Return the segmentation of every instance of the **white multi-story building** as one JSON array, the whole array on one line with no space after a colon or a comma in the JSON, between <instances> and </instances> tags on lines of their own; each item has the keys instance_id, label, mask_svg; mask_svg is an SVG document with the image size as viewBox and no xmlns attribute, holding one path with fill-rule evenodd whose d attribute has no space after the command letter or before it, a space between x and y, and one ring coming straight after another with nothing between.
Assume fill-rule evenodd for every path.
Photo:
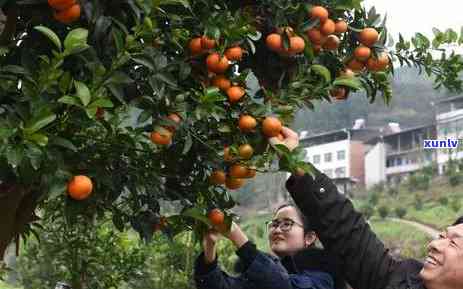
<instances>
[{"instance_id":1,"label":"white multi-story building","mask_svg":"<svg viewBox=\"0 0 463 289\"><path fill-rule=\"evenodd\" d=\"M302 137L300 143L305 149L306 153L305 160L310 162L319 170L334 180L341 192L348 193L353 184L363 185L365 172L364 165L364 156L366 148L365 141L379 134L378 130L370 129L360 128L358 129L343 129L310 136L306 137Z\"/></svg>"},{"instance_id":2,"label":"white multi-story building","mask_svg":"<svg viewBox=\"0 0 463 289\"><path fill-rule=\"evenodd\" d=\"M459 140L459 144L457 148L451 149L437 149L437 160L439 173L441 174L445 171L447 162L451 159L457 160L459 159L463 159L463 149L461 140L463 139L463 97L461 96L444 99L436 104L436 119L437 139L442 140L450 139Z\"/></svg>"},{"instance_id":3,"label":"white multi-story building","mask_svg":"<svg viewBox=\"0 0 463 289\"><path fill-rule=\"evenodd\" d=\"M436 150L424 150L424 140L429 139L434 139L436 135L435 126L433 124L410 128L403 130L387 130L380 136L367 142L371 145L371 149L366 152L365 161L365 182L367 189L372 186L381 182L394 183L399 183L404 178L429 164L436 159Z\"/></svg>"}]
</instances>

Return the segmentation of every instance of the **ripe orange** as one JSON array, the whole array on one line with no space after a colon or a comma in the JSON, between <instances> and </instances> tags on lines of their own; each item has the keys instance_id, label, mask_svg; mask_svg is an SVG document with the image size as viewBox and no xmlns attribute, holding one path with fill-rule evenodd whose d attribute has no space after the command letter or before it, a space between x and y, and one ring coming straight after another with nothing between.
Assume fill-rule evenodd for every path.
<instances>
[{"instance_id":1,"label":"ripe orange","mask_svg":"<svg viewBox=\"0 0 463 289\"><path fill-rule=\"evenodd\" d=\"M155 223L153 227L154 232L155 232L165 229L167 226L167 218L163 216L161 216L158 223Z\"/></svg>"},{"instance_id":2,"label":"ripe orange","mask_svg":"<svg viewBox=\"0 0 463 289\"><path fill-rule=\"evenodd\" d=\"M217 53L212 53L207 57L206 62L208 70L212 72L219 73L217 74L223 73L228 69L229 65L229 63L227 57L225 56L219 57L221 56Z\"/></svg>"},{"instance_id":3,"label":"ripe orange","mask_svg":"<svg viewBox=\"0 0 463 289\"><path fill-rule=\"evenodd\" d=\"M371 55L371 49L365 46L358 46L354 51L354 55L356 59L362 62L366 61Z\"/></svg>"},{"instance_id":4,"label":"ripe orange","mask_svg":"<svg viewBox=\"0 0 463 289\"><path fill-rule=\"evenodd\" d=\"M256 126L257 126L257 122L255 118L249 115L241 115L239 119L239 127L241 131L245 132L249 132L253 131Z\"/></svg>"},{"instance_id":5,"label":"ripe orange","mask_svg":"<svg viewBox=\"0 0 463 289\"><path fill-rule=\"evenodd\" d=\"M310 12L310 17L315 19L316 18L320 19L321 24L322 23L325 22L328 18L329 14L327 9L321 6L313 6Z\"/></svg>"},{"instance_id":6,"label":"ripe orange","mask_svg":"<svg viewBox=\"0 0 463 289\"><path fill-rule=\"evenodd\" d=\"M317 54L321 52L322 48L322 46L317 44L316 43L313 47L313 50L315 54Z\"/></svg>"},{"instance_id":7,"label":"ripe orange","mask_svg":"<svg viewBox=\"0 0 463 289\"><path fill-rule=\"evenodd\" d=\"M180 124L181 120L181 118L178 114L174 113L172 113L170 114L166 117L177 124L177 125ZM167 126L166 128L172 132L176 130L176 126Z\"/></svg>"},{"instance_id":8,"label":"ripe orange","mask_svg":"<svg viewBox=\"0 0 463 289\"><path fill-rule=\"evenodd\" d=\"M334 21L330 19L327 19L324 23L320 25L320 30L322 34L326 35L330 35L334 33L335 31L336 26Z\"/></svg>"},{"instance_id":9,"label":"ripe orange","mask_svg":"<svg viewBox=\"0 0 463 289\"><path fill-rule=\"evenodd\" d=\"M347 90L343 87L336 87L330 91L331 96L337 99L338 100L342 100L347 98Z\"/></svg>"},{"instance_id":10,"label":"ripe orange","mask_svg":"<svg viewBox=\"0 0 463 289\"><path fill-rule=\"evenodd\" d=\"M365 68L365 64L364 63L359 61L355 59L353 59L348 63L347 67L353 71L355 72L359 72L363 70Z\"/></svg>"},{"instance_id":11,"label":"ripe orange","mask_svg":"<svg viewBox=\"0 0 463 289\"><path fill-rule=\"evenodd\" d=\"M298 36L295 36L290 38L289 53L296 54L303 52L305 47L305 43L303 38Z\"/></svg>"},{"instance_id":12,"label":"ripe orange","mask_svg":"<svg viewBox=\"0 0 463 289\"><path fill-rule=\"evenodd\" d=\"M282 43L282 39L281 35L274 33L270 34L269 34L266 39L266 44L269 49L275 52L280 52L283 48Z\"/></svg>"},{"instance_id":13,"label":"ripe orange","mask_svg":"<svg viewBox=\"0 0 463 289\"><path fill-rule=\"evenodd\" d=\"M386 69L390 62L389 58L387 54L383 52L378 55L378 66L380 70L382 70Z\"/></svg>"},{"instance_id":14,"label":"ripe orange","mask_svg":"<svg viewBox=\"0 0 463 289\"><path fill-rule=\"evenodd\" d=\"M244 185L245 181L244 179L238 178L230 178L230 177L226 179L225 185L228 189L233 190L241 188Z\"/></svg>"},{"instance_id":15,"label":"ripe orange","mask_svg":"<svg viewBox=\"0 0 463 289\"><path fill-rule=\"evenodd\" d=\"M359 37L359 41L364 45L370 47L375 44L378 40L379 39L379 35L375 28L365 28L360 32Z\"/></svg>"},{"instance_id":16,"label":"ripe orange","mask_svg":"<svg viewBox=\"0 0 463 289\"><path fill-rule=\"evenodd\" d=\"M224 161L227 162L232 162L234 161L234 157L231 154L230 149L228 146L224 148Z\"/></svg>"},{"instance_id":17,"label":"ripe orange","mask_svg":"<svg viewBox=\"0 0 463 289\"><path fill-rule=\"evenodd\" d=\"M51 8L58 10L64 10L69 8L72 6L76 3L75 0L48 0L48 3Z\"/></svg>"},{"instance_id":18,"label":"ripe orange","mask_svg":"<svg viewBox=\"0 0 463 289\"><path fill-rule=\"evenodd\" d=\"M203 50L201 43L201 37L197 37L192 39L191 39L189 43L189 49L192 55L202 54Z\"/></svg>"},{"instance_id":19,"label":"ripe orange","mask_svg":"<svg viewBox=\"0 0 463 289\"><path fill-rule=\"evenodd\" d=\"M340 20L335 23L335 33L338 34L344 33L347 32L348 28L348 24L344 20Z\"/></svg>"},{"instance_id":20,"label":"ripe orange","mask_svg":"<svg viewBox=\"0 0 463 289\"><path fill-rule=\"evenodd\" d=\"M256 176L256 172L257 172L255 168L253 167L249 168L248 167L248 172L246 176L244 177L247 178L254 178Z\"/></svg>"},{"instance_id":21,"label":"ripe orange","mask_svg":"<svg viewBox=\"0 0 463 289\"><path fill-rule=\"evenodd\" d=\"M156 144L161 145L167 145L171 143L172 137L172 132L169 131L169 130L162 128L160 128L159 131L153 131L150 136L151 141Z\"/></svg>"},{"instance_id":22,"label":"ripe orange","mask_svg":"<svg viewBox=\"0 0 463 289\"><path fill-rule=\"evenodd\" d=\"M254 150L252 146L248 144L244 144L240 146L238 150L239 150L239 155L241 158L246 160L251 158L254 152Z\"/></svg>"},{"instance_id":23,"label":"ripe orange","mask_svg":"<svg viewBox=\"0 0 463 289\"><path fill-rule=\"evenodd\" d=\"M224 213L219 209L215 208L208 213L208 218L212 224L217 226L223 224L224 220Z\"/></svg>"},{"instance_id":24,"label":"ripe orange","mask_svg":"<svg viewBox=\"0 0 463 289\"><path fill-rule=\"evenodd\" d=\"M67 9L60 11L55 11L54 14L54 18L58 21L65 24L69 24L79 19L80 17L81 12L81 8L79 4L74 4L74 5Z\"/></svg>"},{"instance_id":25,"label":"ripe orange","mask_svg":"<svg viewBox=\"0 0 463 289\"><path fill-rule=\"evenodd\" d=\"M342 77L346 77L350 78L355 77L355 74L351 69L347 68L345 69L340 72L340 76Z\"/></svg>"},{"instance_id":26,"label":"ripe orange","mask_svg":"<svg viewBox=\"0 0 463 289\"><path fill-rule=\"evenodd\" d=\"M295 175L301 177L305 175L305 171L301 168L296 168L295 173Z\"/></svg>"},{"instance_id":27,"label":"ripe orange","mask_svg":"<svg viewBox=\"0 0 463 289\"><path fill-rule=\"evenodd\" d=\"M226 91L227 89L231 87L231 82L223 75L216 75L212 80L212 85L222 90L222 91Z\"/></svg>"},{"instance_id":28,"label":"ripe orange","mask_svg":"<svg viewBox=\"0 0 463 289\"><path fill-rule=\"evenodd\" d=\"M335 50L339 48L340 43L340 39L335 35L331 35L327 37L327 39L323 45L323 48L327 50Z\"/></svg>"},{"instance_id":29,"label":"ripe orange","mask_svg":"<svg viewBox=\"0 0 463 289\"><path fill-rule=\"evenodd\" d=\"M226 90L226 94L228 95L229 102L231 103L235 103L239 101L245 94L245 90L241 87L237 86L232 86Z\"/></svg>"},{"instance_id":30,"label":"ripe orange","mask_svg":"<svg viewBox=\"0 0 463 289\"><path fill-rule=\"evenodd\" d=\"M224 171L220 170L216 170L212 172L212 173L209 177L210 184L211 183L215 185L220 185L225 184L226 177L226 173Z\"/></svg>"},{"instance_id":31,"label":"ripe orange","mask_svg":"<svg viewBox=\"0 0 463 289\"><path fill-rule=\"evenodd\" d=\"M103 108L99 107L98 107L95 115L96 119L100 120L104 119L104 115L105 111Z\"/></svg>"},{"instance_id":32,"label":"ripe orange","mask_svg":"<svg viewBox=\"0 0 463 289\"><path fill-rule=\"evenodd\" d=\"M229 60L233 61L237 61L241 60L243 52L241 47L237 46L229 48L225 51L225 55Z\"/></svg>"},{"instance_id":33,"label":"ripe orange","mask_svg":"<svg viewBox=\"0 0 463 289\"><path fill-rule=\"evenodd\" d=\"M274 137L279 135L277 134L280 134L282 128L282 124L280 120L278 118L274 117L266 117L262 123L262 130L264 134L268 137Z\"/></svg>"},{"instance_id":34,"label":"ripe orange","mask_svg":"<svg viewBox=\"0 0 463 289\"><path fill-rule=\"evenodd\" d=\"M202 49L211 49L215 47L216 43L217 42L213 39L211 39L206 36L202 36L201 39L201 43Z\"/></svg>"},{"instance_id":35,"label":"ripe orange","mask_svg":"<svg viewBox=\"0 0 463 289\"><path fill-rule=\"evenodd\" d=\"M234 178L243 178L247 175L248 171L248 168L242 165L238 164L233 164L229 169L229 176L233 177Z\"/></svg>"},{"instance_id":36,"label":"ripe orange","mask_svg":"<svg viewBox=\"0 0 463 289\"><path fill-rule=\"evenodd\" d=\"M92 182L90 178L84 175L77 175L72 178L67 187L68 193L70 197L76 200L83 200L87 198L91 194L93 187L93 186Z\"/></svg>"},{"instance_id":37,"label":"ripe orange","mask_svg":"<svg viewBox=\"0 0 463 289\"><path fill-rule=\"evenodd\" d=\"M314 28L307 31L307 36L312 43L317 44L321 44L323 39L322 32L321 34L320 30Z\"/></svg>"}]
</instances>

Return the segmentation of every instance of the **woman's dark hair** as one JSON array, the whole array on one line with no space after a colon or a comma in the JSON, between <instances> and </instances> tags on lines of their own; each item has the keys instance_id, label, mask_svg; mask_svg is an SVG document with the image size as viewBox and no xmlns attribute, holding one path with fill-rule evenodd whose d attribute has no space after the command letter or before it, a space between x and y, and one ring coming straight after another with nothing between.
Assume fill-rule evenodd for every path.
<instances>
[{"instance_id":1,"label":"woman's dark hair","mask_svg":"<svg viewBox=\"0 0 463 289\"><path fill-rule=\"evenodd\" d=\"M274 211L274 215L275 215L282 209L288 207L293 207L296 211L298 215L301 219L303 223L304 228L304 233L309 233L307 232L313 231L313 226L310 222L308 218L303 214L297 206L290 203L287 203L280 206Z\"/></svg>"},{"instance_id":2,"label":"woman's dark hair","mask_svg":"<svg viewBox=\"0 0 463 289\"><path fill-rule=\"evenodd\" d=\"M453 225L455 226L461 224L463 224L463 216L461 216L461 217L457 219Z\"/></svg>"}]
</instances>

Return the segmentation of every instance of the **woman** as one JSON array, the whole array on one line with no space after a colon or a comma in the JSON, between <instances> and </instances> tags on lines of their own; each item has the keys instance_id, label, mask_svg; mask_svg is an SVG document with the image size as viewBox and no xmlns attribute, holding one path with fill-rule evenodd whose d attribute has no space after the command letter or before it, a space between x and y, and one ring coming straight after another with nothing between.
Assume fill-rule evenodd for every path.
<instances>
[{"instance_id":1,"label":"woman","mask_svg":"<svg viewBox=\"0 0 463 289\"><path fill-rule=\"evenodd\" d=\"M301 288L310 289L320 289L345 288L336 273L339 265L322 250L313 248L317 238L309 223L295 206L285 205L278 208L272 220L268 224L268 233L269 243L273 256L264 253L256 249L255 245L249 240L237 224L233 223L231 230L225 237L232 241L236 248L241 263L242 273L237 278L228 275L220 269L217 263L216 244L220 235L215 231L211 231L204 236L203 241L204 252L197 258L195 269L195 280L197 289L297 289Z\"/></svg>"}]
</instances>

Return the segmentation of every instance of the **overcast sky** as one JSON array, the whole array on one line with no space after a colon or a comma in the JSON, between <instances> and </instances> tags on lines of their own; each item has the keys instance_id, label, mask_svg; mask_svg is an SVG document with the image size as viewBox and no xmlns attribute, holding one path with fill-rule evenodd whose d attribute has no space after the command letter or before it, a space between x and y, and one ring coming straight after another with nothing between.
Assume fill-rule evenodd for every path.
<instances>
[{"instance_id":1,"label":"overcast sky","mask_svg":"<svg viewBox=\"0 0 463 289\"><path fill-rule=\"evenodd\" d=\"M398 33L402 33L408 40L416 32L421 32L429 37L433 37L432 28L435 27L441 30L445 30L449 28L455 29L459 35L460 30L463 25L463 0L438 0L440 1L420 0L366 0L362 3L368 8L372 6L376 7L378 13L383 14L387 12L387 26L396 42L398 38Z\"/></svg>"}]
</instances>

